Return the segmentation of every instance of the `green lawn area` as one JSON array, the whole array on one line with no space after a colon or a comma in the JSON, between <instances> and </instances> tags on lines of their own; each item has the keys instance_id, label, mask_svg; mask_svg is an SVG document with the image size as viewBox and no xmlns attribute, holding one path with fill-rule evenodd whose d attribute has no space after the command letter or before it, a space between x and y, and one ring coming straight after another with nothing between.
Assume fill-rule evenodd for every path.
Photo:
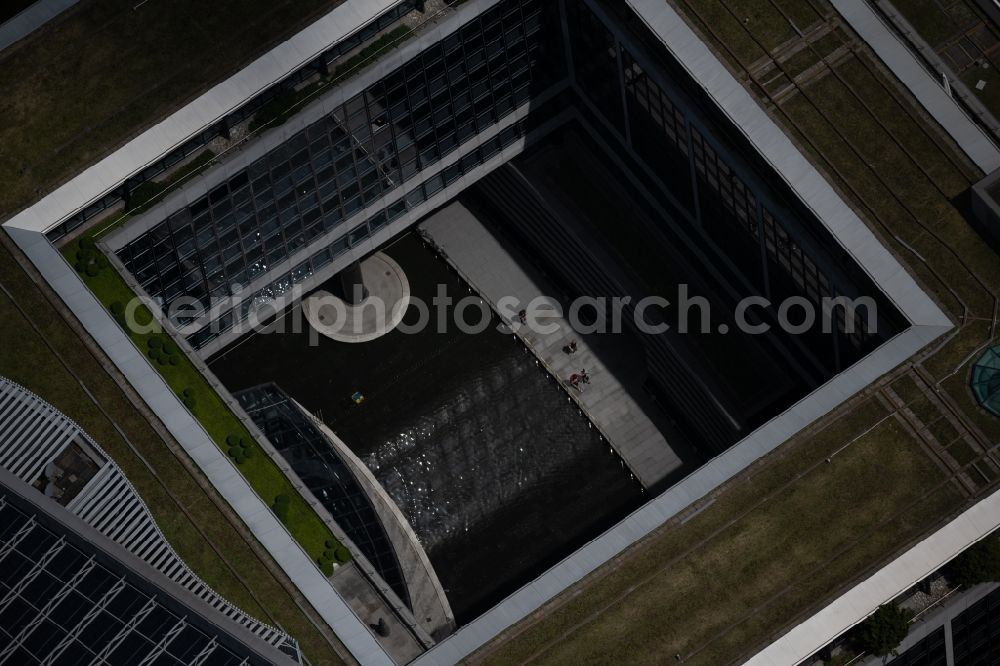
<instances>
[{"instance_id":1,"label":"green lawn area","mask_svg":"<svg viewBox=\"0 0 1000 666\"><path fill-rule=\"evenodd\" d=\"M260 549L244 531L233 526L238 520L200 475L193 474L181 451L168 445L130 401L73 330L20 267L5 247L0 246L0 335L0 374L29 388L76 421L113 458L139 492L174 549L197 574L224 597L256 618L285 629L299 641L312 664L343 664L332 644L297 604L306 604L287 590L291 582L278 580L258 553Z\"/></svg>"},{"instance_id":2,"label":"green lawn area","mask_svg":"<svg viewBox=\"0 0 1000 666\"><path fill-rule=\"evenodd\" d=\"M178 0L145 2L136 9L134 0L89 0L82 2L20 44L0 54L0 117L0 146L4 146L0 167L0 220L8 217L213 85L336 6L341 0Z\"/></svg>"},{"instance_id":3,"label":"green lawn area","mask_svg":"<svg viewBox=\"0 0 1000 666\"><path fill-rule=\"evenodd\" d=\"M969 89L987 108L995 116L1000 116L1000 74L995 66L985 69L974 66L963 73L961 77L962 81ZM980 81L985 81L984 89L978 89L977 85Z\"/></svg>"},{"instance_id":4,"label":"green lawn area","mask_svg":"<svg viewBox=\"0 0 1000 666\"><path fill-rule=\"evenodd\" d=\"M851 419L839 419L814 437L803 438L758 465L717 495L714 503L686 523L674 521L549 605L544 621L529 620L515 628L499 645L473 656L472 663L504 664L671 663L679 653L687 664L727 664L757 647L790 619L803 615L962 506L962 497L896 419L873 399L856 406Z\"/></svg>"},{"instance_id":5,"label":"green lawn area","mask_svg":"<svg viewBox=\"0 0 1000 666\"><path fill-rule=\"evenodd\" d=\"M895 416L883 421L888 409L872 397L861 404L842 408L817 435L800 435L713 496L716 502L684 524L671 522L475 654L471 662L492 664L635 663L673 663L676 654L693 664L726 664L744 658L842 592L849 581L860 579L959 510L967 501ZM889 85L873 63L853 57L838 65L838 73L849 85L827 74L771 112L908 267L956 318L962 314L961 299L972 317L935 355L918 360L961 409L964 419L993 442L1000 441L1000 420L987 416L973 403L968 387L968 354L990 338L989 325L1000 280L1000 260L971 228L951 202L981 176L965 159L956 156L906 108L912 104L904 93ZM674 3L750 88L745 68L764 53L750 33L769 49L781 41L781 26L763 24L737 5L731 14L720 0L678 0ZM953 439L954 429L907 376L892 385L942 439ZM776 0L801 29L816 19L812 1ZM970 462L977 454L954 442L947 451L961 464ZM877 426L825 464L824 459L878 422ZM899 239L915 248L928 264L922 263ZM835 14L826 2L818 3L821 12ZM796 59L797 70L810 66L802 59Z\"/></svg>"},{"instance_id":6,"label":"green lawn area","mask_svg":"<svg viewBox=\"0 0 1000 666\"><path fill-rule=\"evenodd\" d=\"M340 544L319 516L267 455L259 452L237 464L239 470L258 494L270 506L278 496L288 496L288 509L283 521L291 534L309 555L329 573L334 551L344 553ZM187 390L196 398L192 412L222 451L229 452L233 438L253 443L253 438L204 377L184 354L176 354L176 365L151 359L151 364L164 378L170 387L181 397ZM107 265L95 275L81 274L83 280L100 302L109 308L116 303L126 305L137 297L111 265ZM160 335L154 333L140 333L125 325L126 332L141 353L149 353L149 340ZM89 237L85 236L63 247L63 255L72 266L78 261L81 240ZM350 558L342 556L344 561Z\"/></svg>"},{"instance_id":7,"label":"green lawn area","mask_svg":"<svg viewBox=\"0 0 1000 666\"><path fill-rule=\"evenodd\" d=\"M922 38L935 48L943 42L953 37L958 31L950 16L944 10L941 3L934 0L894 0L893 5L913 27Z\"/></svg>"}]
</instances>

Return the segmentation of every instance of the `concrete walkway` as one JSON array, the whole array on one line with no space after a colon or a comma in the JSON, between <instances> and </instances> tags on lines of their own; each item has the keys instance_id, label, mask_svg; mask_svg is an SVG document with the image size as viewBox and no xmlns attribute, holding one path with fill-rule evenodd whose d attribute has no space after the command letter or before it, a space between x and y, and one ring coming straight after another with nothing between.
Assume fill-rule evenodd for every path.
<instances>
[{"instance_id":1,"label":"concrete walkway","mask_svg":"<svg viewBox=\"0 0 1000 666\"><path fill-rule=\"evenodd\" d=\"M396 664L406 664L424 652L423 648L358 568L354 561L337 568L331 579L333 586L364 623L374 630L380 620L384 621L388 634L382 637L374 632L377 641L393 658Z\"/></svg>"},{"instance_id":2,"label":"concrete walkway","mask_svg":"<svg viewBox=\"0 0 1000 666\"><path fill-rule=\"evenodd\" d=\"M410 597L413 618L418 626L435 641L440 640L455 629L454 615L438 577L420 541L402 512L367 467L325 423L296 403L303 413L308 414L316 426L328 440L342 461L347 465L366 494L380 520L396 554Z\"/></svg>"},{"instance_id":3,"label":"concrete walkway","mask_svg":"<svg viewBox=\"0 0 1000 666\"><path fill-rule=\"evenodd\" d=\"M638 403L609 370L587 339L573 330L567 320L560 318L545 319L557 325L553 332L541 333L528 326L514 327L518 336L568 389L572 397L609 441L644 487L649 489L681 466L682 462ZM478 292L495 305L501 297L515 296L523 306L538 296L552 294L538 277L531 275L463 205L454 202L422 223L423 232L445 253L447 259ZM577 389L569 387L569 377L585 369L591 381ZM562 349L572 341L577 341L577 352L569 354Z\"/></svg>"},{"instance_id":4,"label":"concrete walkway","mask_svg":"<svg viewBox=\"0 0 1000 666\"><path fill-rule=\"evenodd\" d=\"M942 566L985 535L1000 528L1000 490L965 511L953 520L913 547L773 642L746 662L745 666L792 666L803 663L825 645L863 620L881 605L890 601Z\"/></svg>"},{"instance_id":5,"label":"concrete walkway","mask_svg":"<svg viewBox=\"0 0 1000 666\"><path fill-rule=\"evenodd\" d=\"M77 3L80 0L39 0L4 23L0 24L0 51L26 37L46 23Z\"/></svg>"},{"instance_id":6,"label":"concrete walkway","mask_svg":"<svg viewBox=\"0 0 1000 666\"><path fill-rule=\"evenodd\" d=\"M6 230L49 284L202 472L220 495L235 511L264 548L357 660L364 664L391 666L394 662L376 639L369 627L361 621L275 515L254 491L232 462L213 441L203 427L184 406L176 394L84 284L76 273L42 234L8 226Z\"/></svg>"},{"instance_id":7,"label":"concrete walkway","mask_svg":"<svg viewBox=\"0 0 1000 666\"><path fill-rule=\"evenodd\" d=\"M832 0L833 5L843 18L868 44L879 58L910 91L924 108L941 126L968 156L984 173L989 174L1000 167L1000 150L986 131L977 125L945 90L939 81L932 77L917 59L913 53L887 26L868 3L855 0Z\"/></svg>"}]
</instances>

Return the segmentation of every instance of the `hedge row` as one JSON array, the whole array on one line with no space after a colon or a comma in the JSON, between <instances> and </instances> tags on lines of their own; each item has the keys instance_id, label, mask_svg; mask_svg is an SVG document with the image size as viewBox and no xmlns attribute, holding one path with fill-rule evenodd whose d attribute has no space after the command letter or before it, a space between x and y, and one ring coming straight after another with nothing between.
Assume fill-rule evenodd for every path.
<instances>
[{"instance_id":1,"label":"hedge row","mask_svg":"<svg viewBox=\"0 0 1000 666\"><path fill-rule=\"evenodd\" d=\"M109 261L96 247L95 241L90 236L84 236L77 243L77 249L74 255L75 259L74 268L80 273L90 277L95 277L109 266Z\"/></svg>"}]
</instances>

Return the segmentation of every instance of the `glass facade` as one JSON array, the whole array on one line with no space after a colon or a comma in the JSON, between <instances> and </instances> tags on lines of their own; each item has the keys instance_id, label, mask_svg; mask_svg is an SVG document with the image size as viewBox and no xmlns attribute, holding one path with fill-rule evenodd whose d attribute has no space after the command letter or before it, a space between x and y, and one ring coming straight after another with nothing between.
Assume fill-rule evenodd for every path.
<instances>
[{"instance_id":1,"label":"glass facade","mask_svg":"<svg viewBox=\"0 0 1000 666\"><path fill-rule=\"evenodd\" d=\"M758 291L774 301L800 294L820 306L823 298L859 291L857 283L867 287L861 293L879 293L860 275L847 275L854 263L794 196L779 190L779 180L750 163L722 131L712 129L713 110L698 102L699 91L685 88L686 73L672 71L668 56L656 59L669 77L659 81L646 72L631 47L620 41L587 2L566 2L569 37L576 85L591 106L648 167L665 207L700 228L718 249ZM849 334L844 308L837 308L834 315L839 329L855 351L867 349L870 335L863 320L855 321ZM618 3L595 3L624 26L636 24L636 17ZM635 25L636 44L656 49L661 47L642 25ZM824 263L818 255L830 256Z\"/></svg>"},{"instance_id":2,"label":"glass facade","mask_svg":"<svg viewBox=\"0 0 1000 666\"><path fill-rule=\"evenodd\" d=\"M954 664L964 666L990 666L1000 663L1000 589L996 589L988 595L951 620Z\"/></svg>"},{"instance_id":3,"label":"glass facade","mask_svg":"<svg viewBox=\"0 0 1000 666\"><path fill-rule=\"evenodd\" d=\"M894 666L947 666L944 628L942 627L929 635L908 649L890 662Z\"/></svg>"},{"instance_id":4,"label":"glass facade","mask_svg":"<svg viewBox=\"0 0 1000 666\"><path fill-rule=\"evenodd\" d=\"M321 235L342 227L344 234L292 271L291 281L330 262L332 258L423 201L518 137L519 127L507 128L490 144L425 180L417 190L382 210L372 211L368 206L456 150L464 142L496 124L561 74L560 45L551 38L556 31L542 29L555 5L538 0L504 0L327 115L119 250L118 256L148 294L167 305L181 295L203 299L230 295L235 284L246 284ZM211 334L191 338L196 347L204 344Z\"/></svg>"},{"instance_id":5,"label":"glass facade","mask_svg":"<svg viewBox=\"0 0 1000 666\"><path fill-rule=\"evenodd\" d=\"M220 636L217 630L144 578L123 569L122 565L40 512L18 496L0 488L0 663L26 665L127 664L150 663L180 666L197 662L222 666L272 663L238 648L242 643Z\"/></svg>"},{"instance_id":6,"label":"glass facade","mask_svg":"<svg viewBox=\"0 0 1000 666\"><path fill-rule=\"evenodd\" d=\"M317 79L321 73L327 71L344 56L372 39L412 10L416 4L416 0L403 0L370 22L291 74L285 79L247 101L216 124L204 130L127 180L114 190L94 201L46 234L50 241L56 242L91 219L125 202L138 187L177 165L184 159L201 150L210 142L235 125L247 119L283 91L308 81Z\"/></svg>"},{"instance_id":7,"label":"glass facade","mask_svg":"<svg viewBox=\"0 0 1000 666\"><path fill-rule=\"evenodd\" d=\"M957 666L994 666L1000 662L1000 589L996 589L951 619L951 649L953 656L953 663ZM891 659L892 666L945 666L948 662L945 630L943 626Z\"/></svg>"},{"instance_id":8,"label":"glass facade","mask_svg":"<svg viewBox=\"0 0 1000 666\"><path fill-rule=\"evenodd\" d=\"M285 393L273 384L267 384L240 391L234 395L246 412L314 495L330 512L336 522L362 552L383 579L409 607L410 602L408 593L397 558L387 535L363 488L326 438L298 406L291 402Z\"/></svg>"}]
</instances>

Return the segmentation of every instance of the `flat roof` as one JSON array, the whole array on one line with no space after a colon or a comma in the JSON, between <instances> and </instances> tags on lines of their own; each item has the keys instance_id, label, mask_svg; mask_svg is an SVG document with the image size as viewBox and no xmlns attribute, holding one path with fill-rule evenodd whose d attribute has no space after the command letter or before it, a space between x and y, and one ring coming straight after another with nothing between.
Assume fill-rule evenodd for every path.
<instances>
[{"instance_id":1,"label":"flat roof","mask_svg":"<svg viewBox=\"0 0 1000 666\"><path fill-rule=\"evenodd\" d=\"M956 518L867 579L858 584L814 615L792 629L746 662L746 666L786 666L802 663L830 642L862 621L882 604L886 603L941 567L971 545L1000 527L1000 491L996 491L961 514Z\"/></svg>"},{"instance_id":2,"label":"flat roof","mask_svg":"<svg viewBox=\"0 0 1000 666\"><path fill-rule=\"evenodd\" d=\"M640 509L417 659L414 664L455 663L631 545L820 417L828 413L953 327L952 323L721 62L668 3L658 0L628 0L629 5L715 103L911 323L910 327L767 423ZM351 0L145 133L6 223L13 237L152 407L169 415L163 420L234 506L253 508L254 521L268 522L272 516L239 476L224 465L225 459L152 368L42 234L116 184L296 68L394 3L381 0ZM381 653L362 624L342 638L355 655ZM498 0L471 0L462 7L463 12L483 11ZM324 600L338 606L333 615L347 622L340 598ZM436 32L429 32L419 40L437 40Z\"/></svg>"},{"instance_id":3,"label":"flat roof","mask_svg":"<svg viewBox=\"0 0 1000 666\"><path fill-rule=\"evenodd\" d=\"M185 640L204 647L203 659L214 654L214 658L232 663L234 659L246 658L250 664L287 664L291 658L235 622L230 622L205 602L178 585L50 499L26 484L4 468L0 468L0 508L9 505L25 516L26 523L51 534L53 541L65 540L66 545L35 553L40 565L62 557L71 568L75 564L80 571L88 570L87 558L108 572L107 576L119 579L122 586L129 585L148 599L147 605L156 604L171 612L176 621L174 629L183 628L187 623L198 629L199 636L184 633ZM9 651L34 631L48 631L42 618L46 615L41 609L35 621L39 626L33 630L30 623L20 635L4 646L2 656L10 656ZM79 613L76 625L64 627L64 642L74 629L81 632L77 637L83 639L87 618ZM24 531L11 535L7 525L8 537L5 541L5 556L20 541ZM154 656L171 641L169 632L161 643L148 642L148 656ZM54 603L61 596L60 589L53 589L42 599ZM48 642L49 658L60 650L60 644ZM131 607L129 614L142 618L138 607ZM72 604L89 600L75 594ZM60 570L57 564L49 568L50 573ZM129 630L127 626L120 630L123 637ZM115 649L112 638L106 649ZM71 569L58 575L70 575L75 571ZM64 591L71 583L64 581ZM215 649L229 654L215 654ZM80 554L73 557L74 550Z\"/></svg>"},{"instance_id":4,"label":"flat roof","mask_svg":"<svg viewBox=\"0 0 1000 666\"><path fill-rule=\"evenodd\" d=\"M254 61L231 77L213 87L162 121L143 132L110 155L99 161L31 206L11 217L4 225L41 233L46 232L186 141L231 112L250 99L286 77L397 4L399 0L348 0L318 20Z\"/></svg>"}]
</instances>

